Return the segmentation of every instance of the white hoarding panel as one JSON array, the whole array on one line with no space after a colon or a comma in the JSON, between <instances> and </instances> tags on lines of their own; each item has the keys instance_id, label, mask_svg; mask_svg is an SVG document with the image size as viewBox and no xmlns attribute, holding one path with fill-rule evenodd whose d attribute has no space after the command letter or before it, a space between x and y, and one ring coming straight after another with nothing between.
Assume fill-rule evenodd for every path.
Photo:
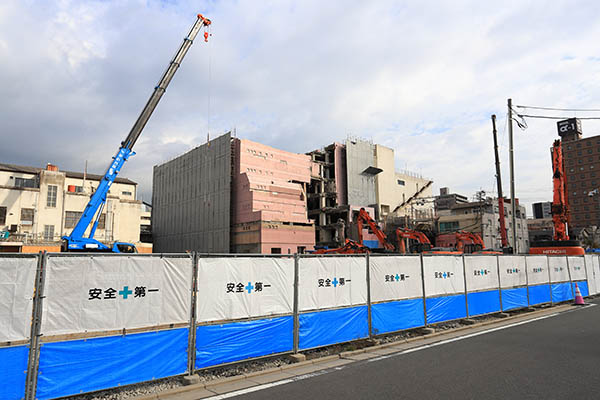
<instances>
[{"instance_id":1,"label":"white hoarding panel","mask_svg":"<svg viewBox=\"0 0 600 400\"><path fill-rule=\"evenodd\" d=\"M526 268L526 260L525 256L503 256L498 256L501 288L507 288L521 286L525 286L527 283Z\"/></svg>"},{"instance_id":2,"label":"white hoarding panel","mask_svg":"<svg viewBox=\"0 0 600 400\"><path fill-rule=\"evenodd\" d=\"M22 257L10 258L0 257L0 300L0 342L15 341L28 339L30 335L30 325L32 314L32 310L34 287L38 258L34 257Z\"/></svg>"},{"instance_id":3,"label":"white hoarding panel","mask_svg":"<svg viewBox=\"0 0 600 400\"><path fill-rule=\"evenodd\" d=\"M199 258L198 275L197 317L198 322L235 319L293 313L294 275L294 258L273 258L237 257L235 258Z\"/></svg>"},{"instance_id":4,"label":"white hoarding panel","mask_svg":"<svg viewBox=\"0 0 600 400\"><path fill-rule=\"evenodd\" d=\"M423 265L425 289L425 294L429 297L439 295L465 293L462 256L443 255L445 256L423 256Z\"/></svg>"},{"instance_id":5,"label":"white hoarding panel","mask_svg":"<svg viewBox=\"0 0 600 400\"><path fill-rule=\"evenodd\" d=\"M569 282L569 274L567 264L567 260L566 256L548 256L548 264L550 271L550 283Z\"/></svg>"},{"instance_id":6,"label":"white hoarding panel","mask_svg":"<svg viewBox=\"0 0 600 400\"><path fill-rule=\"evenodd\" d=\"M192 275L192 259L187 257L129 256L82 256L49 256L46 273L45 296L43 304L42 333L48 335L128 329L188 322L190 317L190 294Z\"/></svg>"},{"instance_id":7,"label":"white hoarding panel","mask_svg":"<svg viewBox=\"0 0 600 400\"><path fill-rule=\"evenodd\" d=\"M497 256L465 256L465 271L467 290L471 292L489 289L498 289L499 287Z\"/></svg>"},{"instance_id":8,"label":"white hoarding panel","mask_svg":"<svg viewBox=\"0 0 600 400\"><path fill-rule=\"evenodd\" d=\"M588 285L589 294L594 296L597 292L595 276L594 265L594 261L595 255L584 255L584 262L586 270Z\"/></svg>"},{"instance_id":9,"label":"white hoarding panel","mask_svg":"<svg viewBox=\"0 0 600 400\"><path fill-rule=\"evenodd\" d=\"M571 280L574 281L586 280L585 264L583 256L568 256L568 265L571 276Z\"/></svg>"},{"instance_id":10,"label":"white hoarding panel","mask_svg":"<svg viewBox=\"0 0 600 400\"><path fill-rule=\"evenodd\" d=\"M299 259L299 310L301 311L321 309L360 304L365 304L367 300L366 271L366 257L308 257Z\"/></svg>"},{"instance_id":11,"label":"white hoarding panel","mask_svg":"<svg viewBox=\"0 0 600 400\"><path fill-rule=\"evenodd\" d=\"M596 291L598 293L600 293L600 256L594 256L593 261L594 279L595 277Z\"/></svg>"},{"instance_id":12,"label":"white hoarding panel","mask_svg":"<svg viewBox=\"0 0 600 400\"><path fill-rule=\"evenodd\" d=\"M375 256L370 256L371 302L406 299L423 296L420 256L403 256L399 257Z\"/></svg>"},{"instance_id":13,"label":"white hoarding panel","mask_svg":"<svg viewBox=\"0 0 600 400\"><path fill-rule=\"evenodd\" d=\"M548 262L548 257L544 255L532 255L526 257L527 277L529 286L541 284L545 284L549 283Z\"/></svg>"}]
</instances>

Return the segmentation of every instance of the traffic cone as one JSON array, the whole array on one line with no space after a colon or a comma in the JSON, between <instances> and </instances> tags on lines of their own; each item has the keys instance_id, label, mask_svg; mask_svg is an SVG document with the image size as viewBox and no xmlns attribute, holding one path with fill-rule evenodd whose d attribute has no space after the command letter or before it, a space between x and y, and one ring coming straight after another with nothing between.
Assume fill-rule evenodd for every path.
<instances>
[{"instance_id":1,"label":"traffic cone","mask_svg":"<svg viewBox=\"0 0 600 400\"><path fill-rule=\"evenodd\" d=\"M575 284L575 305L585 305L585 303L579 288L576 282Z\"/></svg>"}]
</instances>

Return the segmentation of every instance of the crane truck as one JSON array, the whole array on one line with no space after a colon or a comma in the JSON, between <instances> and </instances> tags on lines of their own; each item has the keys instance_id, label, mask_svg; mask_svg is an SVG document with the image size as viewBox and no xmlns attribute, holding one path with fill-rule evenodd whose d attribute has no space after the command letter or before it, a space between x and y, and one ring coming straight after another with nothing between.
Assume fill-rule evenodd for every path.
<instances>
[{"instance_id":1,"label":"crane truck","mask_svg":"<svg viewBox=\"0 0 600 400\"><path fill-rule=\"evenodd\" d=\"M181 63L188 50L201 29L205 27L204 40L208 41L209 33L205 30L211 25L211 21L198 13L197 19L165 71L128 135L113 158L98 186L90 198L79 220L70 235L62 237L62 251L111 252L119 253L124 252L136 252L136 247L132 243L116 242L110 246L95 239L94 237L102 211L106 202L109 189L126 161L134 154L133 147ZM85 237L86 232L91 225L89 235Z\"/></svg>"}]
</instances>

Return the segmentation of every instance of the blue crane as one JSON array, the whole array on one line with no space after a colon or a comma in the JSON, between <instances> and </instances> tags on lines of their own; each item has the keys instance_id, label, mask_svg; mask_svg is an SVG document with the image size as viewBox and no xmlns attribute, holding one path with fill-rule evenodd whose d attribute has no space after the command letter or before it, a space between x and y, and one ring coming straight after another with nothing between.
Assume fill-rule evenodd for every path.
<instances>
[{"instance_id":1,"label":"blue crane","mask_svg":"<svg viewBox=\"0 0 600 400\"><path fill-rule=\"evenodd\" d=\"M136 252L135 246L131 243L115 242L111 247L93 238L106 201L109 189L126 161L135 153L132 149L174 75L196 36L202 28L208 28L212 21L198 14L197 19L164 73L135 123L112 160L98 187L92 195L79 220L70 235L62 237L63 241L62 251L97 251L112 252ZM91 223L92 225L88 238L84 236ZM208 41L208 32L204 31L204 41Z\"/></svg>"}]
</instances>

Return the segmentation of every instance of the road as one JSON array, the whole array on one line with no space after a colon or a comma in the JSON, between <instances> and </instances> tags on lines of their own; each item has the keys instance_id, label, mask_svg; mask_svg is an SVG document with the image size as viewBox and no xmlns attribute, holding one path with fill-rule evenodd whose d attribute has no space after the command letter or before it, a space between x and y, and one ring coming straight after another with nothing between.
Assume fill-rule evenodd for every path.
<instances>
[{"instance_id":1,"label":"road","mask_svg":"<svg viewBox=\"0 0 600 400\"><path fill-rule=\"evenodd\" d=\"M325 399L420 399L568 399L579 400L600 398L600 306L590 306L503 329L460 339L455 338L429 347L424 346L404 353L391 354L352 363L310 377L281 384L233 397L237 399L296 399L300 400Z\"/></svg>"}]
</instances>

